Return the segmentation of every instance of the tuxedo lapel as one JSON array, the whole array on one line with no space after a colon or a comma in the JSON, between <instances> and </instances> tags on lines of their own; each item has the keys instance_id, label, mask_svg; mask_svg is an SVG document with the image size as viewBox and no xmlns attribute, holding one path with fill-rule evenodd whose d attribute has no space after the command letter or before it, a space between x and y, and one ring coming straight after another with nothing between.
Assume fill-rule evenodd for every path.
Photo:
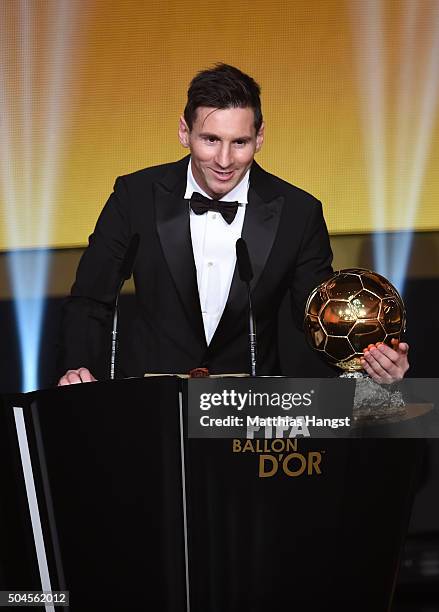
<instances>
[{"instance_id":1,"label":"tuxedo lapel","mask_svg":"<svg viewBox=\"0 0 439 612\"><path fill-rule=\"evenodd\" d=\"M255 163L254 163L250 177L250 185L242 235L247 245L253 270L253 278L251 284L252 294L256 289L270 253L276 236L284 200L283 196L273 196L273 190L269 191L270 176ZM236 265L227 302L219 324L210 344L209 348L213 350L226 341L234 332L236 326L244 315L248 305L247 287L240 279ZM268 179L268 186L264 179Z\"/></svg>"},{"instance_id":2,"label":"tuxedo lapel","mask_svg":"<svg viewBox=\"0 0 439 612\"><path fill-rule=\"evenodd\" d=\"M201 342L205 344L205 335L199 298L195 264L193 254L190 231L190 223L187 203L183 199L186 182L187 165L189 157L176 163L163 179L154 185L155 193L154 203L155 207L157 228L165 259L175 284L187 316Z\"/></svg>"},{"instance_id":3,"label":"tuxedo lapel","mask_svg":"<svg viewBox=\"0 0 439 612\"><path fill-rule=\"evenodd\" d=\"M265 267L267 260L272 248L277 231L283 202L283 196L277 197L265 203L254 189L250 187L249 194L249 203L245 218L242 235L243 239L246 241L253 270L253 278L251 284L253 292L256 289L261 275Z\"/></svg>"}]
</instances>

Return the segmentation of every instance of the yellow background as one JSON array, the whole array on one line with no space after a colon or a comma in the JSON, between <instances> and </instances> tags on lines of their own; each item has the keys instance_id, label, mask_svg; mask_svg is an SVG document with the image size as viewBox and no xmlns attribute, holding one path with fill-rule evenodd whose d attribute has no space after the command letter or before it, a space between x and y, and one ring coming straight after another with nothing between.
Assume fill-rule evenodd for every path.
<instances>
[{"instance_id":1,"label":"yellow background","mask_svg":"<svg viewBox=\"0 0 439 612\"><path fill-rule=\"evenodd\" d=\"M83 245L113 185L115 177L144 167L177 159L185 154L177 139L177 121L185 103L188 82L197 71L219 61L231 63L252 75L261 85L267 139L256 160L268 170L310 192L323 201L326 219L331 233L354 233L375 230L370 201L370 168L367 160L361 102L360 76L355 44L361 27L353 2L329 0L322 1L266 0L213 1L71 0L70 15L71 38L67 49L59 111L61 117L56 182L47 220L47 236L42 238L28 229L38 226L41 207L41 158L50 118L45 114L50 68L50 42L56 27L53 22L58 0L32 1L32 170L35 195L30 215L23 214L23 171L20 154L22 144L22 85L20 79L20 16L17 2L2 0L3 36L2 58L6 87L4 94L11 118L13 152L1 151L1 155L10 155L19 230L26 222L29 228L12 236L6 222L5 194L0 189L0 250L48 244L57 247ZM391 204L397 99L395 99L405 40L401 34L405 1L384 1L384 49L386 77L386 101L383 139L387 148L389 202L382 230L408 229L402 220L405 203ZM415 227L419 230L439 230L439 142L438 123L435 115ZM420 12L414 49L418 66L424 66L432 29L432 1L419 2ZM404 119L410 127L409 150L414 144L423 73L417 70L411 93L414 111Z\"/></svg>"}]
</instances>

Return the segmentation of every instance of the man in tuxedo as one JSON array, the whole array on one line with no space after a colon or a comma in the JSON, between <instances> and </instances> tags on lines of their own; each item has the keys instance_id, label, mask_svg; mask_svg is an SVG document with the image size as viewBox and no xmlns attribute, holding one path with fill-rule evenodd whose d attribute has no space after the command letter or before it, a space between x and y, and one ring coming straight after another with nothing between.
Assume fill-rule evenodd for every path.
<instances>
[{"instance_id":1,"label":"man in tuxedo","mask_svg":"<svg viewBox=\"0 0 439 612\"><path fill-rule=\"evenodd\" d=\"M147 372L187 372L194 368L205 367L212 373L249 372L247 291L236 270L235 242L241 235L246 241L254 272L252 298L258 336L258 375L280 374L277 338L278 309L286 293L290 291L294 318L301 327L306 299L313 288L332 274L332 255L321 205L313 196L264 171L254 160L264 141L264 126L260 101L260 88L252 78L231 65L219 64L197 74L190 84L187 103L179 124L179 140L191 155L177 162L145 169L117 179L114 189L101 214L79 266L75 283L65 307L61 352L64 375L60 378L59 385L90 381L108 376L109 332L116 291L120 281L120 267L132 236L139 233L140 245L134 268L137 308L128 337L121 339L118 376L140 376ZM364 361L365 370L380 382L400 379L407 369L407 345L402 343L393 349L384 345L366 351Z\"/></svg>"}]
</instances>

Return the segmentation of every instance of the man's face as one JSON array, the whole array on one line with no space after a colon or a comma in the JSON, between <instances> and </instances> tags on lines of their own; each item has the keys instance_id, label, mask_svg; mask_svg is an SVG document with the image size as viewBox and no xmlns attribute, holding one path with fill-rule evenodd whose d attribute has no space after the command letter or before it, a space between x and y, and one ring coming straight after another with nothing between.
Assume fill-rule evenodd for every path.
<instances>
[{"instance_id":1,"label":"man's face","mask_svg":"<svg viewBox=\"0 0 439 612\"><path fill-rule=\"evenodd\" d=\"M232 190L241 180L252 163L255 154L262 147L264 132L263 124L257 134L254 125L254 112L252 108L238 108L218 109L207 107L198 107L191 131L188 127L183 117L180 118L179 133L179 138L182 145L190 149L193 175L198 184L210 197L218 199Z\"/></svg>"}]
</instances>

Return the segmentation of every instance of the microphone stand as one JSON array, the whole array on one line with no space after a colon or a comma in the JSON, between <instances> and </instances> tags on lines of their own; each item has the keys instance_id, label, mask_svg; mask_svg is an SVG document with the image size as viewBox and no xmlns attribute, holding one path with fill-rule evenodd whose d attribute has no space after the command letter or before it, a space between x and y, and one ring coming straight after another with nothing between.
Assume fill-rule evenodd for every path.
<instances>
[{"instance_id":1,"label":"microphone stand","mask_svg":"<svg viewBox=\"0 0 439 612\"><path fill-rule=\"evenodd\" d=\"M118 312L119 308L119 298L124 282L129 279L132 274L135 260L139 245L140 239L139 234L134 234L131 239L126 252L125 253L120 270L120 276L121 280L117 291L114 304L113 321L111 336L112 338L111 345L110 368L110 379L114 381L115 375L115 366L117 343Z\"/></svg>"},{"instance_id":2,"label":"microphone stand","mask_svg":"<svg viewBox=\"0 0 439 612\"><path fill-rule=\"evenodd\" d=\"M250 285L250 281L247 284L248 295L249 311L249 338L250 354L251 376L254 377L256 376L256 362L257 364L256 355L257 344L256 333L256 329L255 322L253 314L251 296Z\"/></svg>"},{"instance_id":3,"label":"microphone stand","mask_svg":"<svg viewBox=\"0 0 439 612\"><path fill-rule=\"evenodd\" d=\"M110 379L114 381L115 375L115 362L117 341L118 311L119 294L122 288L123 281L120 286L116 295L114 310L113 315L113 322L111 335L112 339L111 344L110 374Z\"/></svg>"},{"instance_id":4,"label":"microphone stand","mask_svg":"<svg viewBox=\"0 0 439 612\"><path fill-rule=\"evenodd\" d=\"M254 319L252 306L250 282L253 277L253 271L246 243L243 238L239 238L236 242L236 253L239 275L241 280L246 284L248 296L249 316L249 337L250 359L250 373L252 377L256 377L257 357L257 341L255 320Z\"/></svg>"}]
</instances>

